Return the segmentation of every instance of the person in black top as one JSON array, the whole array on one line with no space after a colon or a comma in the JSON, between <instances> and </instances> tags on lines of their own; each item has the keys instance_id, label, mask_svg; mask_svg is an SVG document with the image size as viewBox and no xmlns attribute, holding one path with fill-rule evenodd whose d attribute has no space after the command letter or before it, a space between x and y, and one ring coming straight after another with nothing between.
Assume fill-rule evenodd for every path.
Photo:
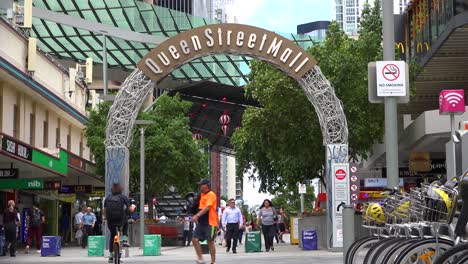
<instances>
[{"instance_id":1,"label":"person in black top","mask_svg":"<svg viewBox=\"0 0 468 264\"><path fill-rule=\"evenodd\" d=\"M118 183L114 183L112 187L112 194L106 197L104 204L103 214L103 221L107 221L107 225L110 232L109 245L109 250L110 254L109 263L113 263L113 248L112 246L114 237L116 234L116 227L120 226L122 230L122 247L130 247L127 240L128 234L128 218L134 209L135 207L130 205L129 199L126 195L122 194L122 186Z\"/></svg>"},{"instance_id":2,"label":"person in black top","mask_svg":"<svg viewBox=\"0 0 468 264\"><path fill-rule=\"evenodd\" d=\"M5 239L7 244L10 243L9 250L10 248L10 256L12 257L16 257L16 247L17 237L16 232L19 222L17 210L15 208L15 204L13 200L9 200L11 201L8 201L8 208L6 208L3 214L3 218L5 229Z\"/></svg>"}]
</instances>

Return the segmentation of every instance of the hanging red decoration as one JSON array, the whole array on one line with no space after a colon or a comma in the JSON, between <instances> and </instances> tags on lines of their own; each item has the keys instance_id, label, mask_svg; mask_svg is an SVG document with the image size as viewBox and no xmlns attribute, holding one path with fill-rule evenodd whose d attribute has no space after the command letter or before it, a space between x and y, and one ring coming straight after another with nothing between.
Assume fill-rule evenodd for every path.
<instances>
[{"instance_id":1,"label":"hanging red decoration","mask_svg":"<svg viewBox=\"0 0 468 264\"><path fill-rule=\"evenodd\" d=\"M221 127L225 136L227 136L228 129L228 125L226 124L227 125L222 125Z\"/></svg>"},{"instance_id":2,"label":"hanging red decoration","mask_svg":"<svg viewBox=\"0 0 468 264\"><path fill-rule=\"evenodd\" d=\"M220 116L219 120L222 125L228 125L231 119L229 115L228 116L227 111L224 111L223 115Z\"/></svg>"},{"instance_id":3,"label":"hanging red decoration","mask_svg":"<svg viewBox=\"0 0 468 264\"><path fill-rule=\"evenodd\" d=\"M222 99L223 102L226 102L227 100L226 96L225 98L224 96Z\"/></svg>"},{"instance_id":4,"label":"hanging red decoration","mask_svg":"<svg viewBox=\"0 0 468 264\"><path fill-rule=\"evenodd\" d=\"M202 108L206 108L207 106L207 104L203 103L202 106Z\"/></svg>"},{"instance_id":5,"label":"hanging red decoration","mask_svg":"<svg viewBox=\"0 0 468 264\"><path fill-rule=\"evenodd\" d=\"M201 140L202 139L202 135L199 133L195 133L193 136L194 139L197 140Z\"/></svg>"}]
</instances>

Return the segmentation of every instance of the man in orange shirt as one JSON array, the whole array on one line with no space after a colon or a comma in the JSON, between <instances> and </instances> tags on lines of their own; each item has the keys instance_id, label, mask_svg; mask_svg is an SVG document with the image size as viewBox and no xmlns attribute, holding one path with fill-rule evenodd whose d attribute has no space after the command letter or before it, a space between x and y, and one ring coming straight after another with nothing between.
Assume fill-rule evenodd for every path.
<instances>
[{"instance_id":1,"label":"man in orange shirt","mask_svg":"<svg viewBox=\"0 0 468 264\"><path fill-rule=\"evenodd\" d=\"M215 264L216 260L216 252L214 240L215 234L219 224L216 210L217 206L217 197L215 193L211 190L210 181L207 179L202 179L199 184L201 193L198 206L199 210L197 214L192 217L192 221L198 223L194 231L192 241L198 258L197 263L200 264L205 264L202 254L202 249L199 241L207 240L211 256L211 263Z\"/></svg>"}]
</instances>

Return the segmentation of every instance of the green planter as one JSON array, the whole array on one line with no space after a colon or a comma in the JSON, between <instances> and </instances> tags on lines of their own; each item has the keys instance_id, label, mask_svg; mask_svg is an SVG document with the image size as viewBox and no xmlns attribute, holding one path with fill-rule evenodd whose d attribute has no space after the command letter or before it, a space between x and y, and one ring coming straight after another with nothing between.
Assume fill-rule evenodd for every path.
<instances>
[{"instance_id":1,"label":"green planter","mask_svg":"<svg viewBox=\"0 0 468 264\"><path fill-rule=\"evenodd\" d=\"M146 256L157 256L161 255L161 235L144 235L144 240L143 255Z\"/></svg>"},{"instance_id":2,"label":"green planter","mask_svg":"<svg viewBox=\"0 0 468 264\"><path fill-rule=\"evenodd\" d=\"M246 253L255 252L261 252L261 235L259 231L254 231L256 232L249 232L246 234L245 241L245 251Z\"/></svg>"},{"instance_id":3,"label":"green planter","mask_svg":"<svg viewBox=\"0 0 468 264\"><path fill-rule=\"evenodd\" d=\"M105 237L103 236L89 236L88 239L88 256L91 257L100 257L104 256L104 245Z\"/></svg>"}]
</instances>

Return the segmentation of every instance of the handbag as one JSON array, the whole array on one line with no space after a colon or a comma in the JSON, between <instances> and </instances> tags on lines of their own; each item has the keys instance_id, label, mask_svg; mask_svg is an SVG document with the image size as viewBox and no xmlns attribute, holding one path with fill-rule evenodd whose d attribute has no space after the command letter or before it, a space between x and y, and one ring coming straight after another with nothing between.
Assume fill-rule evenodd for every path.
<instances>
[{"instance_id":1,"label":"handbag","mask_svg":"<svg viewBox=\"0 0 468 264\"><path fill-rule=\"evenodd\" d=\"M80 229L76 231L75 236L76 239L79 239L83 237L83 231Z\"/></svg>"}]
</instances>

